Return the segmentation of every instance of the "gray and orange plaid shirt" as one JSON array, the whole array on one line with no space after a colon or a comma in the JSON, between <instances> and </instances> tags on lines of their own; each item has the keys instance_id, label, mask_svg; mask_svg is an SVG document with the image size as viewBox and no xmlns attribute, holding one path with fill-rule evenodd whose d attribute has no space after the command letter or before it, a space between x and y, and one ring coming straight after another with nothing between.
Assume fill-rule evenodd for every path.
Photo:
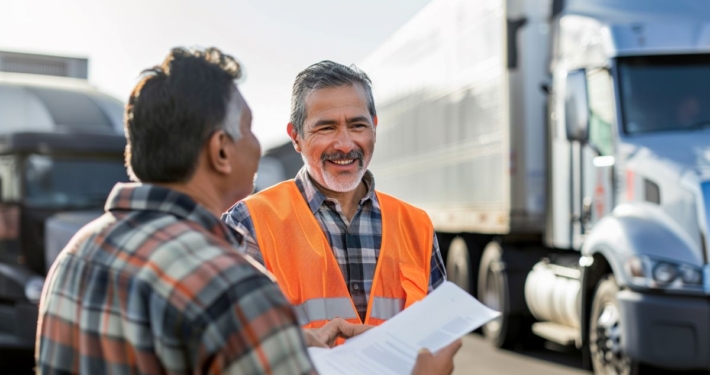
<instances>
[{"instance_id":1,"label":"gray and orange plaid shirt","mask_svg":"<svg viewBox=\"0 0 710 375\"><path fill-rule=\"evenodd\" d=\"M315 373L294 313L277 286L258 264L238 251L244 244L243 237L186 195L163 187L135 184L119 184L113 190L107 201L105 214L79 231L58 257L47 278L40 305L36 354L38 373L45 374L304 374Z\"/></svg>"}]
</instances>

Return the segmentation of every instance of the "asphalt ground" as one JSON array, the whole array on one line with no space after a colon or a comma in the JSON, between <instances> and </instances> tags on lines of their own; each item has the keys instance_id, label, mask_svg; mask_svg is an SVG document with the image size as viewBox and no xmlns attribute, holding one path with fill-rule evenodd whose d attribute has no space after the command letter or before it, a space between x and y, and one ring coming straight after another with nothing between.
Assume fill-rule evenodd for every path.
<instances>
[{"instance_id":1,"label":"asphalt ground","mask_svg":"<svg viewBox=\"0 0 710 375\"><path fill-rule=\"evenodd\" d=\"M463 345L455 358L455 368L454 375L484 374L507 375L516 375L520 374L529 375L561 375L578 374L591 375L590 371L584 370L582 364L582 357L580 351L561 348L554 350L547 349L543 347L532 349L501 350L492 346L479 335L475 334L469 334L463 338Z\"/></svg>"},{"instance_id":2,"label":"asphalt ground","mask_svg":"<svg viewBox=\"0 0 710 375\"><path fill-rule=\"evenodd\" d=\"M455 368L454 375L488 374L495 375L557 375L578 374L591 375L590 371L584 369L582 365L582 356L579 351L570 349L556 347L520 348L513 350L503 350L495 348L489 344L478 334L469 334L463 338L463 345L455 359ZM0 351L0 375L26 375L33 374L33 361L32 354L28 352L16 352ZM705 372L682 372L658 370L653 373L662 374L681 374L686 375L709 374Z\"/></svg>"},{"instance_id":3,"label":"asphalt ground","mask_svg":"<svg viewBox=\"0 0 710 375\"><path fill-rule=\"evenodd\" d=\"M561 347L548 343L536 348L517 348L513 350L504 350L495 348L487 342L479 334L470 334L463 338L463 345L455 359L455 368L454 375L488 374L495 375L511 375L515 374L530 375L550 375L579 374L592 375L592 372L583 368L582 353L578 350ZM641 374L648 375L666 374L683 375L708 375L708 372L698 371L673 371L661 369L645 369Z\"/></svg>"}]
</instances>

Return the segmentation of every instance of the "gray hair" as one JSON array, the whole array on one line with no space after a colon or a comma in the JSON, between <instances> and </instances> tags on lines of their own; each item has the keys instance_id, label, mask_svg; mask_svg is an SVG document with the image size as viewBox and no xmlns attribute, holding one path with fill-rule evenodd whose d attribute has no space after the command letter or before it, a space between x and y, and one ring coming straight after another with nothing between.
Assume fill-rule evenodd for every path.
<instances>
[{"instance_id":1,"label":"gray hair","mask_svg":"<svg viewBox=\"0 0 710 375\"><path fill-rule=\"evenodd\" d=\"M370 115L374 118L376 114L370 79L366 74L354 65L349 67L327 60L325 60L310 66L298 74L294 83L292 95L290 123L291 122L299 135L303 136L303 125L305 121L307 112L306 103L306 98L312 91L323 88L358 84L365 90L368 102L367 104Z\"/></svg>"},{"instance_id":2,"label":"gray hair","mask_svg":"<svg viewBox=\"0 0 710 375\"><path fill-rule=\"evenodd\" d=\"M239 95L235 85L235 87L230 94L228 100L224 118L217 126L217 128L222 130L236 142L241 139L242 136L240 127L241 115L244 109L244 104L242 101L236 102L232 99L235 95ZM230 127L230 123L234 125Z\"/></svg>"}]
</instances>

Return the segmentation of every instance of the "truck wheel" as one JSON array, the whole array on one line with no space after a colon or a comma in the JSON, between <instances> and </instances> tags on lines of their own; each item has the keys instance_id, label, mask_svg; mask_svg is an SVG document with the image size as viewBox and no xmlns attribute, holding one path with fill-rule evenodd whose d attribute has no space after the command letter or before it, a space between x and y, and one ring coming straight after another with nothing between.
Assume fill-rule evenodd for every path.
<instances>
[{"instance_id":1,"label":"truck wheel","mask_svg":"<svg viewBox=\"0 0 710 375\"><path fill-rule=\"evenodd\" d=\"M622 351L621 344L623 340L621 327L622 323L620 311L616 296L619 290L613 275L608 275L599 282L594 295L590 317L589 332L589 350L594 374L638 375L640 371L640 365L631 359Z\"/></svg>"},{"instance_id":2,"label":"truck wheel","mask_svg":"<svg viewBox=\"0 0 710 375\"><path fill-rule=\"evenodd\" d=\"M479 273L478 294L480 301L490 308L501 312L501 316L483 326L484 336L496 346L502 348L511 348L516 344L523 318L517 314L511 314L509 280L503 260L503 250L498 242L492 241L485 248L481 261Z\"/></svg>"},{"instance_id":3,"label":"truck wheel","mask_svg":"<svg viewBox=\"0 0 710 375\"><path fill-rule=\"evenodd\" d=\"M448 251L446 263L447 279L455 284L470 294L472 294L471 265L469 250L465 241L462 237L456 237L451 242Z\"/></svg>"}]
</instances>

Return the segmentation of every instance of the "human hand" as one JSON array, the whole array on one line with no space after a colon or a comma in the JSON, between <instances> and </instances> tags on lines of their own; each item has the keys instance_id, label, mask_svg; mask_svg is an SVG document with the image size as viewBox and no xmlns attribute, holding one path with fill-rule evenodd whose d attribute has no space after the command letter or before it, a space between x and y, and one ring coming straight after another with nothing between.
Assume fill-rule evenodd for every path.
<instances>
[{"instance_id":1,"label":"human hand","mask_svg":"<svg viewBox=\"0 0 710 375\"><path fill-rule=\"evenodd\" d=\"M412 371L412 375L451 375L454 369L453 358L462 345L462 341L459 339L438 351L437 353L433 354L426 349L421 349L418 354L414 368Z\"/></svg>"},{"instance_id":2,"label":"human hand","mask_svg":"<svg viewBox=\"0 0 710 375\"><path fill-rule=\"evenodd\" d=\"M303 333L304 337L307 347L330 348L325 342L322 342L316 334L317 329L303 329Z\"/></svg>"},{"instance_id":3,"label":"human hand","mask_svg":"<svg viewBox=\"0 0 710 375\"><path fill-rule=\"evenodd\" d=\"M311 346L327 348L331 347L335 344L335 340L340 337L347 339L358 335L374 327L369 325L355 324L349 323L343 319L337 318L330 321L323 326L317 329L304 329L304 334L307 346Z\"/></svg>"}]
</instances>

